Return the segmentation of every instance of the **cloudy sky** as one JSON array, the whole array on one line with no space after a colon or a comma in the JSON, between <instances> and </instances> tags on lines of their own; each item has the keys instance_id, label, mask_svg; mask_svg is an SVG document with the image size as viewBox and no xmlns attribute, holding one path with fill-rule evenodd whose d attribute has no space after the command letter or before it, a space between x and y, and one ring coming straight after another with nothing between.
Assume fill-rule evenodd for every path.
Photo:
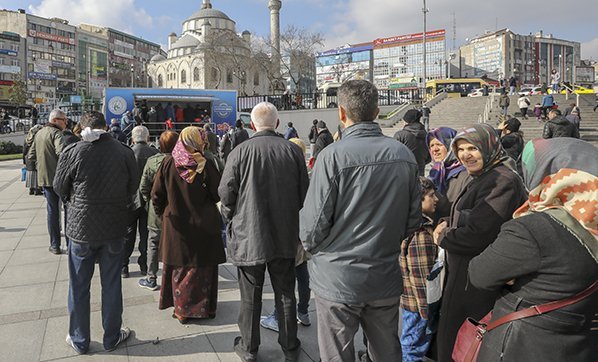
<instances>
[{"instance_id":1,"label":"cloudy sky","mask_svg":"<svg viewBox=\"0 0 598 362\"><path fill-rule=\"evenodd\" d=\"M541 30L558 38L582 42L582 58L592 58L598 61L598 33L596 25L598 0L571 0L564 2L553 0L503 0L499 2L474 0L428 0L428 29L447 29L447 47L452 48L452 22L454 12L457 25L456 41L457 46L467 39L490 30L509 28L520 34L534 33ZM423 29L422 16L423 1L411 0L283 0L283 8L281 12L281 26L292 24L322 33L326 40L326 47L331 48L348 43L368 42L376 38L418 32ZM0 8L13 9L22 8L33 14L65 18L72 24L83 22L108 26L128 32L163 45L167 43L167 35L172 32L180 33L182 21L201 8L202 0L0 0ZM238 32L248 30L257 35L267 36L269 32L269 12L267 8L268 0L212 0L213 7L223 11L236 22Z\"/></svg>"}]
</instances>

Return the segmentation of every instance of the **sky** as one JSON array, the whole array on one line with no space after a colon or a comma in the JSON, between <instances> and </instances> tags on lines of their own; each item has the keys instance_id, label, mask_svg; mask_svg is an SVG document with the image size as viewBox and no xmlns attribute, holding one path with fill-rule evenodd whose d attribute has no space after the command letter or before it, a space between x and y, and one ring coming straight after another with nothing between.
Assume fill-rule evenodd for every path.
<instances>
[{"instance_id":1,"label":"sky","mask_svg":"<svg viewBox=\"0 0 598 362\"><path fill-rule=\"evenodd\" d=\"M447 49L453 48L453 13L456 20L456 33L455 42L457 47L470 39L487 31L508 28L519 34L535 33L540 30L557 38L582 42L582 59L598 59L598 33L596 25L597 0L571 0L564 2L556 0L503 0L499 2L474 0L427 0L428 30L447 29ZM325 39L325 50L344 45L371 41L377 38L421 32L423 28L423 0L282 0L281 28L292 25L321 33ZM201 8L202 0L0 0L0 9L24 9L29 13L47 17L60 17L75 25L82 22L112 27L124 31L165 46L168 34L172 32L180 34L183 21ZM223 11L236 22L237 32L248 30L258 36L269 36L269 11L267 7L268 0L211 0L213 8Z\"/></svg>"}]
</instances>

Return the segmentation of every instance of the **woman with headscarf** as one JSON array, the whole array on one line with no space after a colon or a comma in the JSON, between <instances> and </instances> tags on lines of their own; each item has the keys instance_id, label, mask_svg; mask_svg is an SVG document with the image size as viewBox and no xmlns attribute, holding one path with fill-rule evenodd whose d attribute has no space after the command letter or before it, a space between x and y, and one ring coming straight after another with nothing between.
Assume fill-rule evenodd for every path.
<instances>
[{"instance_id":1,"label":"woman with headscarf","mask_svg":"<svg viewBox=\"0 0 598 362\"><path fill-rule=\"evenodd\" d=\"M151 198L157 215L162 218L162 231L160 243L160 253L163 264L162 283L160 295L159 309L174 307L173 317L185 324L189 318L214 318L216 313L218 286L218 264L226 262L220 228L221 219L216 204L219 200L217 191L221 176L216 167L215 163L207 161L203 154L207 138L203 130L194 126L183 129L172 151L172 156L166 156L157 173L151 194Z\"/></svg>"},{"instance_id":2,"label":"woman with headscarf","mask_svg":"<svg viewBox=\"0 0 598 362\"><path fill-rule=\"evenodd\" d=\"M525 182L530 191L528 201L514 213L514 219L504 224L495 242L469 263L469 276L471 284L480 289L501 293L494 306L492 319L495 320L507 314L533 306L569 298L586 289L598 280L598 150L591 143L571 138L537 139L527 143L522 156ZM598 293L594 293L582 301L548 313L510 322L490 331L485 335L477 361L589 361L597 359L595 314L598 310Z\"/></svg>"},{"instance_id":3,"label":"woman with headscarf","mask_svg":"<svg viewBox=\"0 0 598 362\"><path fill-rule=\"evenodd\" d=\"M465 166L461 165L452 151L450 152L452 141L457 133L454 129L447 127L440 127L430 130L426 137L426 141L432 160L432 167L429 173L428 177L434 184L436 188L439 200L435 217L435 221L440 218L449 216L452 203L454 202L461 191L472 178L465 170Z\"/></svg>"},{"instance_id":4,"label":"woman with headscarf","mask_svg":"<svg viewBox=\"0 0 598 362\"><path fill-rule=\"evenodd\" d=\"M441 222L434 231L435 242L447 252L446 274L446 283L442 300L439 325L437 335L439 362L450 361L453 347L458 330L468 316L479 320L491 310L497 295L497 291L483 291L468 285L467 272L469 261L487 248L496 238L503 223L511 219L513 212L524 203L526 194L522 181L514 170L515 166L502 147L495 131L489 124L476 124L459 132L453 141L451 148L472 179L461 192L452 206L449 224Z\"/></svg>"}]
</instances>

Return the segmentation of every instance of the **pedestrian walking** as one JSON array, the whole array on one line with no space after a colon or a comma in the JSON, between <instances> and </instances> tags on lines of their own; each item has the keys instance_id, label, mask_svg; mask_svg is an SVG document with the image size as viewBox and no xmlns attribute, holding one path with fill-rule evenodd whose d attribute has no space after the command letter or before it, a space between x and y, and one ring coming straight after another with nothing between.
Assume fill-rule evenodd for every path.
<instances>
[{"instance_id":1,"label":"pedestrian walking","mask_svg":"<svg viewBox=\"0 0 598 362\"><path fill-rule=\"evenodd\" d=\"M597 148L589 143L571 138L536 139L528 143L523 152L523 166L526 185L530 191L528 201L514 213L514 219L505 223L495 241L483 252L469 263L469 279L473 287L500 294L492 311L492 321L496 321L510 313L572 297L595 283L598 278L598 272L596 240L598 217L596 213L585 211L598 209L598 198L594 196L598 193L598 175ZM477 361L482 362L499 361L592 361L596 357L595 316L598 300L598 293L594 293L579 302L548 313L510 322L487 332L484 336Z\"/></svg>"},{"instance_id":2,"label":"pedestrian walking","mask_svg":"<svg viewBox=\"0 0 598 362\"><path fill-rule=\"evenodd\" d=\"M162 217L162 230L160 242L160 250L163 267L159 309L174 307L172 316L184 325L190 319L216 318L218 286L218 265L226 261L220 226L220 217L216 204L220 201L217 190L221 175L213 162L208 162L203 154L207 143L206 133L198 127L191 126L183 129L172 151L172 155L165 158L157 172L151 193L151 197L157 217Z\"/></svg>"},{"instance_id":3,"label":"pedestrian walking","mask_svg":"<svg viewBox=\"0 0 598 362\"><path fill-rule=\"evenodd\" d=\"M300 236L306 250L312 254L310 266L310 285L315 295L318 321L318 344L322 361L352 361L355 357L353 338L361 324L368 341L368 352L374 361L400 361L401 351L398 335L398 314L399 298L402 292L401 272L397 261L400 253L400 243L395 242L405 238L418 229L421 223L421 193L417 177L418 169L414 156L405 145L383 135L380 127L375 121L379 112L377 88L371 83L363 80L349 80L338 89L340 123L344 124L343 139L329 146L319 154L303 209L300 214L301 226Z\"/></svg>"},{"instance_id":4,"label":"pedestrian walking","mask_svg":"<svg viewBox=\"0 0 598 362\"><path fill-rule=\"evenodd\" d=\"M442 300L439 325L437 335L439 362L452 361L451 356L458 330L468 316L479 320L490 311L498 295L495 291L490 292L477 289L467 284L467 269L469 261L479 254L495 240L503 223L511 219L513 213L525 200L525 188L515 170L515 164L506 154L494 129L488 124L476 124L460 131L452 142L452 150L472 178L455 202L451 212L449 223L442 221L434 231L435 243L446 251L448 261L445 265L447 272L446 283Z\"/></svg>"},{"instance_id":5,"label":"pedestrian walking","mask_svg":"<svg viewBox=\"0 0 598 362\"><path fill-rule=\"evenodd\" d=\"M422 113L418 110L414 109L409 109L403 117L403 120L406 124L403 129L394 134L394 138L408 147L412 151L415 156L418 166L419 175L423 177L424 173L425 165L431 161L431 157L426 144L426 138L427 132L425 126L420 121L422 117Z\"/></svg>"},{"instance_id":6,"label":"pedestrian walking","mask_svg":"<svg viewBox=\"0 0 598 362\"><path fill-rule=\"evenodd\" d=\"M285 133L284 138L288 140L292 139L293 138L297 138L299 137L297 131L292 122L288 122L287 127L288 127Z\"/></svg>"},{"instance_id":7,"label":"pedestrian walking","mask_svg":"<svg viewBox=\"0 0 598 362\"><path fill-rule=\"evenodd\" d=\"M510 99L506 92L502 92L499 98L499 107L501 108L503 117L505 117L506 118L508 114L508 110L510 103Z\"/></svg>"},{"instance_id":8,"label":"pedestrian walking","mask_svg":"<svg viewBox=\"0 0 598 362\"><path fill-rule=\"evenodd\" d=\"M262 305L262 289L267 268L273 288L275 307L278 312L279 340L287 361L297 361L300 350L300 343L297 336L295 285L295 258L299 236L299 214L309 182L304 157L299 147L279 136L275 131L279 123L278 112L272 103L262 102L255 106L251 113L252 126L257 132L249 139L231 151L218 189L222 204L221 211L227 223L227 248L229 260L237 267L241 301L238 324L242 335L234 339L234 350L243 361L255 361L260 343L260 317Z\"/></svg>"},{"instance_id":9,"label":"pedestrian walking","mask_svg":"<svg viewBox=\"0 0 598 362\"><path fill-rule=\"evenodd\" d=\"M310 144L310 155L313 156L314 152L315 144L318 137L318 127L317 129L318 119L313 119L312 124L308 137Z\"/></svg>"},{"instance_id":10,"label":"pedestrian walking","mask_svg":"<svg viewBox=\"0 0 598 362\"><path fill-rule=\"evenodd\" d=\"M28 154L28 158L37 171L37 185L43 189L47 204L47 223L50 240L49 251L54 254L61 254L60 215L60 198L53 188L53 183L56 172L59 157L64 147L64 143L62 131L65 129L68 121L64 112L58 109L56 109L50 112L48 123L41 129L36 134ZM68 237L65 237L68 246Z\"/></svg>"},{"instance_id":11,"label":"pedestrian walking","mask_svg":"<svg viewBox=\"0 0 598 362\"><path fill-rule=\"evenodd\" d=\"M147 253L148 269L146 278L141 278L138 283L140 287L148 289L153 291L159 289L157 282L157 278L159 258L159 248L161 233L161 218L157 216L151 198L151 192L155 178L157 172L165 158L170 155L179 137L175 131L167 130L160 135L159 141L160 153L154 155L149 157L143 170L139 188L139 193L145 204L148 215L148 249Z\"/></svg>"},{"instance_id":12,"label":"pedestrian walking","mask_svg":"<svg viewBox=\"0 0 598 362\"><path fill-rule=\"evenodd\" d=\"M326 123L323 121L319 121L317 124L317 130L318 134L316 139L312 156L313 160L312 164L316 160L319 153L325 148L334 142L332 135L328 129Z\"/></svg>"},{"instance_id":13,"label":"pedestrian walking","mask_svg":"<svg viewBox=\"0 0 598 362\"><path fill-rule=\"evenodd\" d=\"M552 94L547 94L543 96L542 101L542 109L543 119L547 119L548 117L548 112L553 109L555 103L554 102L554 98Z\"/></svg>"},{"instance_id":14,"label":"pedestrian walking","mask_svg":"<svg viewBox=\"0 0 598 362\"><path fill-rule=\"evenodd\" d=\"M518 98L517 103L521 114L523 119L526 120L527 116L528 108L531 104L529 98L525 95L523 94Z\"/></svg>"},{"instance_id":15,"label":"pedestrian walking","mask_svg":"<svg viewBox=\"0 0 598 362\"><path fill-rule=\"evenodd\" d=\"M121 279L119 275L127 225L127 205L137 192L138 182L138 172L133 151L106 132L106 123L103 115L98 112L88 112L81 117L82 141L66 147L60 156L53 186L56 193L65 203L68 214L65 233L71 241L68 248L69 282L68 302L69 328L66 341L78 354L87 353L90 343L90 287L96 261L99 265L101 285L101 303L102 325L104 330L103 347L108 351L113 351L130 336L130 330L122 325L123 304Z\"/></svg>"}]
</instances>

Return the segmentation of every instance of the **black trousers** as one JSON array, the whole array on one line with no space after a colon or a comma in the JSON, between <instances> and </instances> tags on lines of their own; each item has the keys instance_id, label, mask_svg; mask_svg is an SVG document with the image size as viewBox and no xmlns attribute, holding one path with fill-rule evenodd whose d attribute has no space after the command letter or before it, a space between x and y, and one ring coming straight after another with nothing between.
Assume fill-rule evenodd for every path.
<instances>
[{"instance_id":1,"label":"black trousers","mask_svg":"<svg viewBox=\"0 0 598 362\"><path fill-rule=\"evenodd\" d=\"M281 346L287 360L296 360L301 342L297 338L296 303L295 292L295 258L291 259L276 259L264 264L252 266L238 266L238 273L241 301L238 323L242 338L236 347L244 352L247 359L252 359L256 357L260 343L260 319L262 307L262 295L266 268L268 271L273 288L279 329L278 341Z\"/></svg>"},{"instance_id":2,"label":"black trousers","mask_svg":"<svg viewBox=\"0 0 598 362\"><path fill-rule=\"evenodd\" d=\"M133 212L131 216L131 221L127 228L127 233L125 237L125 248L123 251L123 258L122 265L123 267L128 266L130 258L134 249L138 229L139 232L140 240L138 250L139 248L140 254L138 261L141 271L147 271L147 259L148 237L148 226L147 228L148 216L147 211L142 207Z\"/></svg>"}]
</instances>

